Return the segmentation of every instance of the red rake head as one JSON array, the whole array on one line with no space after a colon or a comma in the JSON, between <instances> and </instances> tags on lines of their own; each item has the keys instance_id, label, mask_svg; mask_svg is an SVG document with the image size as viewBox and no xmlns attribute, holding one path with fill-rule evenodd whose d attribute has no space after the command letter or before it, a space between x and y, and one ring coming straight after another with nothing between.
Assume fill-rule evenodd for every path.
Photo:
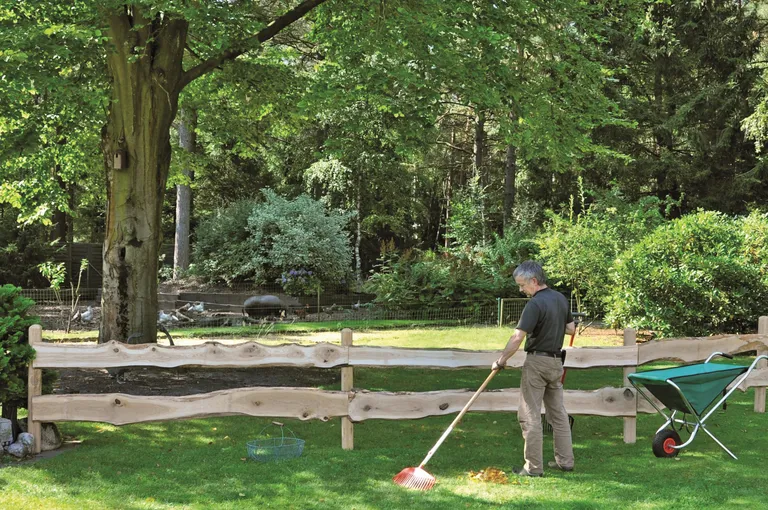
<instances>
[{"instance_id":1,"label":"red rake head","mask_svg":"<svg viewBox=\"0 0 768 510\"><path fill-rule=\"evenodd\" d=\"M420 467L410 467L404 469L393 478L394 483L409 489L422 490L426 491L432 488L436 482L435 477Z\"/></svg>"}]
</instances>

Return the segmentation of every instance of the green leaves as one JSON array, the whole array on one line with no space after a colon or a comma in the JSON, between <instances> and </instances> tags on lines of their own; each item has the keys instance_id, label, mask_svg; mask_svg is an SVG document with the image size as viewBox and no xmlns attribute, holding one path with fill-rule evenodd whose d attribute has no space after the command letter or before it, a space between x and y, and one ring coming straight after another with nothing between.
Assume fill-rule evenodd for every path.
<instances>
[{"instance_id":1,"label":"green leaves","mask_svg":"<svg viewBox=\"0 0 768 510\"><path fill-rule=\"evenodd\" d=\"M264 200L260 202L248 201L239 202L201 223L198 229L198 240L194 252L196 271L213 280L221 279L227 282L249 280L264 283L282 282L283 274L298 270L311 271L316 282L337 284L349 276L351 260L351 252L346 226L351 215L328 210L320 203L303 194L292 201L281 197L266 188L262 193Z\"/></svg>"},{"instance_id":2,"label":"green leaves","mask_svg":"<svg viewBox=\"0 0 768 510\"><path fill-rule=\"evenodd\" d=\"M765 313L764 304L768 298L768 286L764 277L767 269L765 258L753 243L755 231L768 231L768 218L756 214L746 218L732 218L720 213L709 211L699 211L682 217L659 227L620 256L615 267L616 274L615 285L611 294L611 318L625 325L658 331L666 336L683 335L707 335L715 333L738 332L750 329L760 315Z\"/></svg>"},{"instance_id":3,"label":"green leaves","mask_svg":"<svg viewBox=\"0 0 768 510\"><path fill-rule=\"evenodd\" d=\"M26 392L27 370L28 365L34 357L34 351L28 343L28 329L31 325L39 323L39 318L28 316L29 310L33 305L33 301L20 295L20 289L11 285L2 285L0 289L0 355L0 404L15 407L25 407L27 396Z\"/></svg>"}]
</instances>

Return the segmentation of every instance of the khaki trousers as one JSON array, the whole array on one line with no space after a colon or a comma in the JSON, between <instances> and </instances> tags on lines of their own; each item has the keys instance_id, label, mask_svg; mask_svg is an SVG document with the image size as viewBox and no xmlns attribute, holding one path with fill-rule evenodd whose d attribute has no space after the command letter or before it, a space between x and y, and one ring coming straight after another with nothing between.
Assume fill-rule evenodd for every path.
<instances>
[{"instance_id":1,"label":"khaki trousers","mask_svg":"<svg viewBox=\"0 0 768 510\"><path fill-rule=\"evenodd\" d=\"M518 416L525 444L524 450L525 468L529 473L544 473L543 450L543 434L541 416L542 401L546 407L547 417L553 428L555 461L563 468L572 468L574 464L571 431L567 414L563 402L563 390L561 382L563 367L559 358L540 356L527 356L522 368L521 389L521 398Z\"/></svg>"}]
</instances>

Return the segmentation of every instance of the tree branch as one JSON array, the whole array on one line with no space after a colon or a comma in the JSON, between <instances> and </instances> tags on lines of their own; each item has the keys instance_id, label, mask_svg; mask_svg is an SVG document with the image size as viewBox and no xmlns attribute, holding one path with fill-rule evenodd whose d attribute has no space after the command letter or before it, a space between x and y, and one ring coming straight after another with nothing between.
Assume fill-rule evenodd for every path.
<instances>
[{"instance_id":1,"label":"tree branch","mask_svg":"<svg viewBox=\"0 0 768 510\"><path fill-rule=\"evenodd\" d=\"M179 85L179 91L194 80L207 73L229 60L233 60L244 53L248 51L250 45L255 41L259 43L263 43L271 39L282 30L303 17L310 11L327 0L305 0L291 10L276 19L253 36L243 41L235 48L227 50L217 57L213 57L201 63L185 72L181 79Z\"/></svg>"},{"instance_id":2,"label":"tree branch","mask_svg":"<svg viewBox=\"0 0 768 510\"><path fill-rule=\"evenodd\" d=\"M444 141L438 140L437 139L434 143L441 145L444 145L458 151L460 151L470 155L471 155L475 154L471 151Z\"/></svg>"}]
</instances>

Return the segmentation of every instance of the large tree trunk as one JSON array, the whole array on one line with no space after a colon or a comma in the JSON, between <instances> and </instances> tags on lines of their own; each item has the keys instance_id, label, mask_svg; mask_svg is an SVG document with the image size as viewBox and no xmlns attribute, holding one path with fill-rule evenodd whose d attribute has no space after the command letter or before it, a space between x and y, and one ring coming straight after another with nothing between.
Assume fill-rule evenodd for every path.
<instances>
[{"instance_id":1,"label":"large tree trunk","mask_svg":"<svg viewBox=\"0 0 768 510\"><path fill-rule=\"evenodd\" d=\"M474 174L474 178L477 184L477 197L479 201L479 209L482 232L482 244L484 247L487 243L486 215L485 206L485 199L486 175L482 170L485 163L484 157L486 132L484 128L485 124L485 117L484 112L480 111L476 116L474 144L474 161L473 166Z\"/></svg>"},{"instance_id":2,"label":"large tree trunk","mask_svg":"<svg viewBox=\"0 0 768 510\"><path fill-rule=\"evenodd\" d=\"M66 243L69 236L69 224L67 212L57 209L53 212L53 228L51 234L51 240ZM61 190L68 193L71 198L71 192L61 176L61 168L60 164L56 164L53 168L53 176Z\"/></svg>"},{"instance_id":3,"label":"large tree trunk","mask_svg":"<svg viewBox=\"0 0 768 510\"><path fill-rule=\"evenodd\" d=\"M511 143L507 146L505 169L504 194L503 227L505 231L511 226L511 216L515 203L517 159L516 156L516 147Z\"/></svg>"},{"instance_id":4,"label":"large tree trunk","mask_svg":"<svg viewBox=\"0 0 768 510\"><path fill-rule=\"evenodd\" d=\"M361 246L362 222L362 172L359 172L356 193L356 208L357 212L356 221L355 257L356 273L356 291L360 292L362 281L362 274L360 250Z\"/></svg>"},{"instance_id":5,"label":"large tree trunk","mask_svg":"<svg viewBox=\"0 0 768 510\"><path fill-rule=\"evenodd\" d=\"M239 44L185 71L182 66L189 22L158 11L152 19L145 17L141 6L133 4L114 9L108 17L108 34L111 44L107 51L107 61L112 83L111 102L107 123L102 132L102 144L107 180L107 202L106 236L103 249L104 264L100 342L134 339L134 343L156 343L158 251L162 240L161 223L162 202L171 158L170 128L177 111L179 93L189 83L244 53L251 47L267 41L326 0L305 0ZM127 154L127 168L115 169L113 163L116 152Z\"/></svg>"},{"instance_id":6,"label":"large tree trunk","mask_svg":"<svg viewBox=\"0 0 768 510\"><path fill-rule=\"evenodd\" d=\"M103 248L104 263L100 343L114 340L125 341L131 336L139 343L156 343L158 250L162 239L161 224L161 211L171 156L170 127L176 114L182 75L182 60L188 24L183 20L169 19L158 14L154 19L143 18L140 8L132 7L109 18L109 34L113 46L106 56L112 81L112 98L107 124L101 133L107 178L107 202L106 236ZM127 156L127 169L113 169L114 154L123 150Z\"/></svg>"},{"instance_id":7,"label":"large tree trunk","mask_svg":"<svg viewBox=\"0 0 768 510\"><path fill-rule=\"evenodd\" d=\"M174 266L173 277L177 278L189 268L190 252L190 245L189 241L190 231L191 199L191 188L190 184L194 176L192 168L183 168L182 173L187 182L177 185L175 241L174 246ZM184 108L181 112L181 120L179 127L180 146L185 152L194 153L196 149L196 142L197 112L193 109Z\"/></svg>"}]
</instances>

